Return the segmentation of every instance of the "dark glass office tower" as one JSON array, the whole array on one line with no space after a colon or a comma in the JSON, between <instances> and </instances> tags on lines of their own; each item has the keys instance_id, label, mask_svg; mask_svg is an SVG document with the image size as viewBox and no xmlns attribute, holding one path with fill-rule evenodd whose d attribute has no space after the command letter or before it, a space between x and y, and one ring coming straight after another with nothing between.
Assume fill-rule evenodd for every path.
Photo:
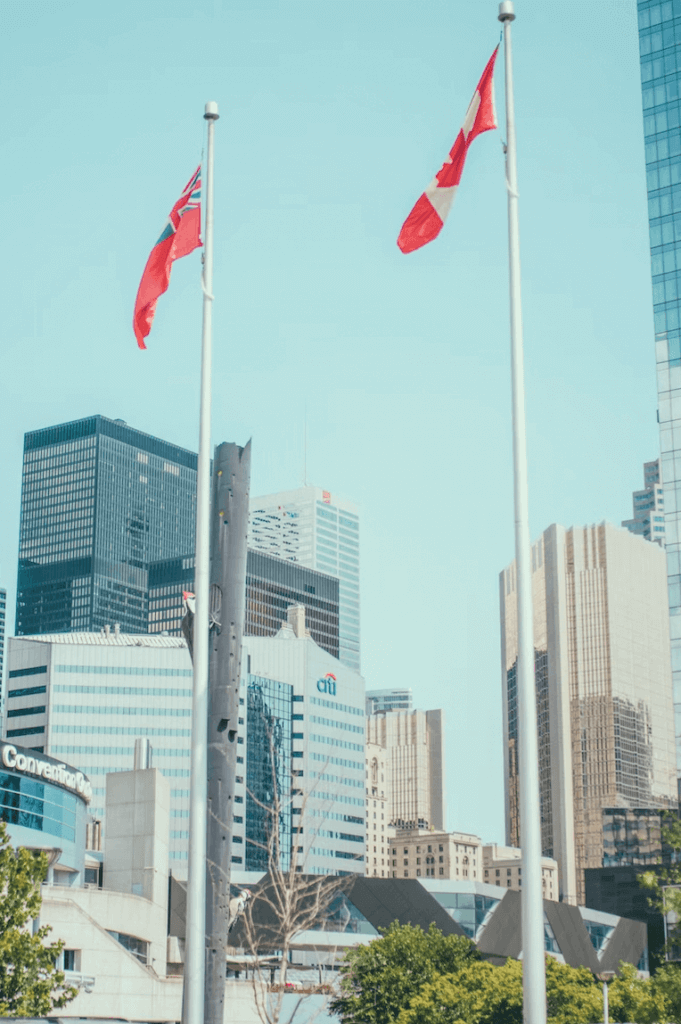
<instances>
[{"instance_id":1,"label":"dark glass office tower","mask_svg":"<svg viewBox=\"0 0 681 1024\"><path fill-rule=\"evenodd\" d=\"M124 633L147 633L148 624L148 563L194 550L197 455L127 426L124 421L95 416L25 434L24 448L16 626L17 636L58 632L93 631L118 623Z\"/></svg>"},{"instance_id":2,"label":"dark glass office tower","mask_svg":"<svg viewBox=\"0 0 681 1024\"><path fill-rule=\"evenodd\" d=\"M304 604L306 625L316 643L335 657L339 658L339 580L324 573L257 551L249 550L247 556L245 630L246 636L274 636L287 619L287 609L294 604ZM194 591L194 557L186 556L154 563L149 566L149 592L148 597L149 619L148 632L181 636L181 623L183 615L183 591Z\"/></svg>"}]
</instances>

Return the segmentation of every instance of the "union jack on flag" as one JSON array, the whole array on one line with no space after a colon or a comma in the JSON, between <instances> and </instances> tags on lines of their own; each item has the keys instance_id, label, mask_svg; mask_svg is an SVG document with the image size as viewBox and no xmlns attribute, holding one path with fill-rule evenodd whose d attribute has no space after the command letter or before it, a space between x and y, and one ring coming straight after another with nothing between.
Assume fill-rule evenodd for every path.
<instances>
[{"instance_id":1,"label":"union jack on flag","mask_svg":"<svg viewBox=\"0 0 681 1024\"><path fill-rule=\"evenodd\" d=\"M139 348L146 348L145 339L151 329L158 297L167 289L173 261L187 255L202 244L200 236L201 218L201 166L199 166L183 190L180 197L171 210L167 223L152 250L143 273L136 300L133 325Z\"/></svg>"},{"instance_id":2,"label":"union jack on flag","mask_svg":"<svg viewBox=\"0 0 681 1024\"><path fill-rule=\"evenodd\" d=\"M169 215L168 222L156 244L158 244L177 230L181 218L189 209L200 208L201 196L201 166L199 166Z\"/></svg>"}]
</instances>

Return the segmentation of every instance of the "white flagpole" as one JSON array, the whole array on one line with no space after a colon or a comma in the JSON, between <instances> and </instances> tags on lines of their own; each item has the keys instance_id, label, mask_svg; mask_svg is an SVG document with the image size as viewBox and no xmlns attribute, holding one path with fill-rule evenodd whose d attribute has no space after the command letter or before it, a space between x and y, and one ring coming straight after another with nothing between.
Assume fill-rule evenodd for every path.
<instances>
[{"instance_id":1,"label":"white flagpole","mask_svg":"<svg viewBox=\"0 0 681 1024\"><path fill-rule=\"evenodd\" d=\"M503 23L506 100L506 169L508 201L510 316L511 331L515 534L518 618L518 669L519 795L523 877L521 901L522 919L523 994L523 1013L525 1024L546 1024L544 925L542 881L540 806L530 541L529 526L520 261L515 125L511 35L511 24L515 17L512 0L503 0L499 6L499 20Z\"/></svg>"},{"instance_id":2,"label":"white flagpole","mask_svg":"<svg viewBox=\"0 0 681 1024\"><path fill-rule=\"evenodd\" d=\"M203 1024L205 963L207 804L207 736L209 645L209 615L211 414L213 231L213 141L215 122L219 117L217 103L206 103L204 117L207 121L207 147L204 182L205 194L205 219L202 286L204 295L201 369L200 436L197 479L197 508L195 562L195 586L196 608L193 629L193 687L188 876L184 984L183 1024Z\"/></svg>"}]
</instances>

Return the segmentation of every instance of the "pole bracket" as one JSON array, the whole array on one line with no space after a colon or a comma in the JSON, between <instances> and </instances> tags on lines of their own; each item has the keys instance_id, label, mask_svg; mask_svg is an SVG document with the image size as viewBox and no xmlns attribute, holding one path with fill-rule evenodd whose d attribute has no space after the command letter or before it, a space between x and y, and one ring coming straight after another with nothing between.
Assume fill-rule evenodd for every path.
<instances>
[{"instance_id":1,"label":"pole bracket","mask_svg":"<svg viewBox=\"0 0 681 1024\"><path fill-rule=\"evenodd\" d=\"M212 302L214 299L213 295L207 291L205 284L204 276L202 272L201 279L201 288L205 298Z\"/></svg>"}]
</instances>

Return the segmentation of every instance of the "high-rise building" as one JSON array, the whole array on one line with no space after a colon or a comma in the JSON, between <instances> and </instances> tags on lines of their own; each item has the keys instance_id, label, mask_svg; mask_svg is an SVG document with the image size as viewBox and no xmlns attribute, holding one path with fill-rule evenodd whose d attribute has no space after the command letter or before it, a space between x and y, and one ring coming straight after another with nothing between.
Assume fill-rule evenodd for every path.
<instances>
[{"instance_id":1,"label":"high-rise building","mask_svg":"<svg viewBox=\"0 0 681 1024\"><path fill-rule=\"evenodd\" d=\"M634 491L632 496L633 512L633 519L622 521L621 525L633 533L641 536L664 547L665 543L664 508L664 491L660 480L659 465L659 460L644 463L644 490Z\"/></svg>"},{"instance_id":2,"label":"high-rise building","mask_svg":"<svg viewBox=\"0 0 681 1024\"><path fill-rule=\"evenodd\" d=\"M359 518L356 506L320 488L310 486L251 499L250 506L249 547L339 578L339 661L360 672L360 635Z\"/></svg>"},{"instance_id":3,"label":"high-rise building","mask_svg":"<svg viewBox=\"0 0 681 1024\"><path fill-rule=\"evenodd\" d=\"M396 711L369 715L366 720L367 740L386 748L389 776L390 814L388 824L400 829L444 829L444 710L430 710Z\"/></svg>"},{"instance_id":4,"label":"high-rise building","mask_svg":"<svg viewBox=\"0 0 681 1024\"><path fill-rule=\"evenodd\" d=\"M664 492L670 627L676 720L677 767L681 775L681 394L681 175L681 134L678 97L681 86L681 14L675 1L638 0L638 14L651 254L658 397L658 418L660 426L660 474Z\"/></svg>"},{"instance_id":5,"label":"high-rise building","mask_svg":"<svg viewBox=\"0 0 681 1024\"><path fill-rule=\"evenodd\" d=\"M387 749L383 746L367 741L365 746L366 782L366 858L365 873L374 877L390 877L390 844L395 831L390 825L390 775Z\"/></svg>"},{"instance_id":6,"label":"high-rise building","mask_svg":"<svg viewBox=\"0 0 681 1024\"><path fill-rule=\"evenodd\" d=\"M8 687L4 725L5 739L69 762L89 777L92 787L91 815L102 822L105 835L105 775L133 769L135 738L149 737L153 752L153 763L169 780L171 787L170 858L174 873L184 876L187 864L192 687L192 665L185 641L179 638L108 633L67 633L11 638L8 643Z\"/></svg>"},{"instance_id":7,"label":"high-rise building","mask_svg":"<svg viewBox=\"0 0 681 1024\"><path fill-rule=\"evenodd\" d=\"M367 690L366 695L366 715L390 711L411 711L413 707L413 696L410 688L388 688L384 689Z\"/></svg>"},{"instance_id":8,"label":"high-rise building","mask_svg":"<svg viewBox=\"0 0 681 1024\"><path fill-rule=\"evenodd\" d=\"M274 683L280 685L276 692L280 707L285 700L285 688L291 688L291 818L292 838L298 847L296 859L304 872L312 874L365 874L365 759L364 680L357 672L342 664L317 645L306 630L304 608L296 606L289 609L288 620L275 637L245 637L243 665L249 680L258 680L262 687L263 708L257 711L262 721L268 721ZM259 753L251 771L251 747L247 747L248 792L272 786L272 771ZM262 866L262 859L245 833L245 866ZM263 800L253 802L254 819L263 814ZM283 710L272 716L284 721ZM254 714L249 697L248 716ZM282 764L286 763L286 751L282 748ZM263 829L252 828L254 838ZM270 735L280 731L268 726ZM282 792L286 804L287 791Z\"/></svg>"},{"instance_id":9,"label":"high-rise building","mask_svg":"<svg viewBox=\"0 0 681 1024\"><path fill-rule=\"evenodd\" d=\"M125 425L124 421L95 416L25 434L24 445L16 627L17 635L96 630L118 623L125 634L147 632L148 563L194 550L197 455Z\"/></svg>"},{"instance_id":10,"label":"high-rise building","mask_svg":"<svg viewBox=\"0 0 681 1024\"><path fill-rule=\"evenodd\" d=\"M6 624L6 590L0 587L0 719L3 711L4 693L4 660L5 646Z\"/></svg>"},{"instance_id":11,"label":"high-rise building","mask_svg":"<svg viewBox=\"0 0 681 1024\"><path fill-rule=\"evenodd\" d=\"M307 628L317 644L335 657L339 655L339 580L334 577L259 551L249 550L247 554L245 623L244 635L274 636L287 618L287 609L294 604L304 604ZM149 619L148 632L180 636L184 608L183 591L194 591L194 556L187 555L154 563L149 566L149 592L148 597Z\"/></svg>"},{"instance_id":12,"label":"high-rise building","mask_svg":"<svg viewBox=\"0 0 681 1024\"><path fill-rule=\"evenodd\" d=\"M607 846L605 828L613 808L666 808L677 803L673 713L664 550L626 531L606 523L582 529L550 526L532 549L535 665L543 854L558 860L561 900L584 903L584 869L601 866ZM517 610L515 562L500 574L500 583L507 844L522 846L518 805Z\"/></svg>"}]
</instances>

